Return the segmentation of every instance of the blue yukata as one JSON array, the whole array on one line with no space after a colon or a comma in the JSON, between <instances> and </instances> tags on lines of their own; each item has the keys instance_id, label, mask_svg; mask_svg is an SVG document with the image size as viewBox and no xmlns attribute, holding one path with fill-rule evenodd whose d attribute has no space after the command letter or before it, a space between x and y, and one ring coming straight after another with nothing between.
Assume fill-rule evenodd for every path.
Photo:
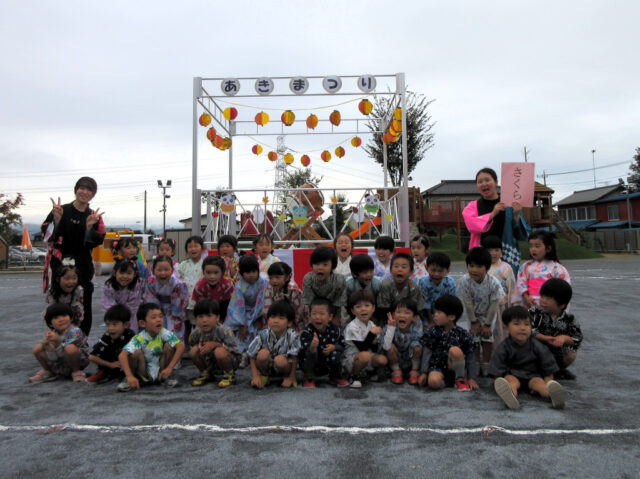
<instances>
[{"instance_id":1,"label":"blue yukata","mask_svg":"<svg viewBox=\"0 0 640 479\"><path fill-rule=\"evenodd\" d=\"M386 280L391 279L390 267L391 265L391 259L387 267L376 258L374 260L374 276L380 278L381 282Z\"/></svg>"},{"instance_id":2,"label":"blue yukata","mask_svg":"<svg viewBox=\"0 0 640 479\"><path fill-rule=\"evenodd\" d=\"M300 334L301 348L299 358L306 377L322 376L327 374L332 378L339 378L341 375L341 360L345 345L341 332L339 327L331 323L328 324L323 332L316 329L314 325L310 323ZM310 350L311 341L312 342L315 334L318 336L319 344L315 353ZM323 354L323 349L327 346L333 344L336 349L328 355Z\"/></svg>"},{"instance_id":3,"label":"blue yukata","mask_svg":"<svg viewBox=\"0 0 640 479\"><path fill-rule=\"evenodd\" d=\"M425 305L425 309L433 312L433 305L436 300L445 294L456 295L456 285L454 280L448 275L446 275L439 284L434 283L428 275L420 279L418 283Z\"/></svg>"},{"instance_id":4,"label":"blue yukata","mask_svg":"<svg viewBox=\"0 0 640 479\"><path fill-rule=\"evenodd\" d=\"M151 302L160 306L163 316L163 327L167 329L177 336L182 341L184 337L184 325L185 313L189 298L188 288L184 282L176 279L172 276L167 283L163 285L153 276L148 279L147 286L144 295L144 302Z\"/></svg>"},{"instance_id":5,"label":"blue yukata","mask_svg":"<svg viewBox=\"0 0 640 479\"><path fill-rule=\"evenodd\" d=\"M385 325L382 333L384 351L389 351L394 344L398 352L399 365L402 370L406 372L412 369L412 360L415 347L421 347L420 341L423 335L423 324L417 317L409 326L404 333L396 326Z\"/></svg>"},{"instance_id":6,"label":"blue yukata","mask_svg":"<svg viewBox=\"0 0 640 479\"><path fill-rule=\"evenodd\" d=\"M428 373L432 371L438 371L447 376L449 371L448 364L449 349L455 346L461 349L465 357L465 365L468 379L477 379L478 373L478 368L474 356L474 338L468 331L456 325L447 333L442 326L437 325L428 329L421 339L423 350L421 369L422 373Z\"/></svg>"},{"instance_id":7,"label":"blue yukata","mask_svg":"<svg viewBox=\"0 0 640 479\"><path fill-rule=\"evenodd\" d=\"M274 332L269 328L259 331L255 337L251 342L247 349L247 353L249 357L255 359L261 349L268 349L272 359L279 355L285 355L290 361L299 354L301 345L298 333L294 329L289 328L278 338Z\"/></svg>"},{"instance_id":8,"label":"blue yukata","mask_svg":"<svg viewBox=\"0 0 640 479\"><path fill-rule=\"evenodd\" d=\"M263 277L259 276L256 282L251 284L241 277L235 285L235 289L229 304L225 325L235 332L239 349L242 352L246 351L248 346L262 327L262 318L264 297L264 293L268 283ZM243 338L238 335L240 327L246 327L247 333Z\"/></svg>"}]
</instances>

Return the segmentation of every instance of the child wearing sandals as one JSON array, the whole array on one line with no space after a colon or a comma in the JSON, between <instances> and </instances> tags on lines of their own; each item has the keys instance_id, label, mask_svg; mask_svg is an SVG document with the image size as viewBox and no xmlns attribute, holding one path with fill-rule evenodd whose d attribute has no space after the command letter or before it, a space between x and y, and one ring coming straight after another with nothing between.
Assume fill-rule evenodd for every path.
<instances>
[{"instance_id":1,"label":"child wearing sandals","mask_svg":"<svg viewBox=\"0 0 640 479\"><path fill-rule=\"evenodd\" d=\"M418 384L419 371L422 353L422 348L420 341L423 334L423 326L418 314L418 308L416 302L409 298L400 298L393 306L388 314L388 320L383 330L383 348L387 357L392 373L390 382L401 385L404 381L403 375L408 377L409 384L414 385Z\"/></svg>"},{"instance_id":2,"label":"child wearing sandals","mask_svg":"<svg viewBox=\"0 0 640 479\"><path fill-rule=\"evenodd\" d=\"M508 336L496 349L492 358L488 374L495 377L494 386L496 392L509 409L518 409L520 405L517 398L519 389L524 388L536 393L542 397L550 399L554 408L564 408L565 402L565 391L559 383L553 380L553 374L559 369L551 352L539 341L532 337L531 317L526 309L520 306L514 306L505 310L502 316L502 321L508 332Z\"/></svg>"},{"instance_id":3,"label":"child wearing sandals","mask_svg":"<svg viewBox=\"0 0 640 479\"><path fill-rule=\"evenodd\" d=\"M50 331L45 334L44 340L33 348L33 354L42 367L35 375L29 378L30 383L41 383L56 380L58 376L71 377L74 382L83 382L87 380L83 370L88 364L89 349L84 333L77 327L72 324L73 312L67 304L55 303L47 308L44 319Z\"/></svg>"}]
</instances>

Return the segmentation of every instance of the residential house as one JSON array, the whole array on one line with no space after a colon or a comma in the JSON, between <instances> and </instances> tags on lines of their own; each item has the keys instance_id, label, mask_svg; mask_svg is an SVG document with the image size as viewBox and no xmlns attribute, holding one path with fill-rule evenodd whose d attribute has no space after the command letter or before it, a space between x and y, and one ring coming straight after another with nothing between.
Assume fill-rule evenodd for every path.
<instances>
[{"instance_id":1,"label":"residential house","mask_svg":"<svg viewBox=\"0 0 640 479\"><path fill-rule=\"evenodd\" d=\"M571 226L575 229L585 229L596 230L614 228L623 229L628 227L630 218L632 227L640 226L640 193L633 193L627 196L625 187L621 185L610 185L601 187L578 191L556 203L559 215Z\"/></svg>"}]
</instances>

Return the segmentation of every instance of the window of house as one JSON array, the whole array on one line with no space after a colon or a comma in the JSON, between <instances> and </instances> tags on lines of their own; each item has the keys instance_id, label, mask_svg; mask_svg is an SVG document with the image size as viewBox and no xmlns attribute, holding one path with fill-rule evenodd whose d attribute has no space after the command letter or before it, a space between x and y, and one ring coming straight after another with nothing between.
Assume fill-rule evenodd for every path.
<instances>
[{"instance_id":1,"label":"window of house","mask_svg":"<svg viewBox=\"0 0 640 479\"><path fill-rule=\"evenodd\" d=\"M619 220L619 212L618 205L612 205L614 206L609 206L607 207L608 219L609 221L618 220Z\"/></svg>"}]
</instances>

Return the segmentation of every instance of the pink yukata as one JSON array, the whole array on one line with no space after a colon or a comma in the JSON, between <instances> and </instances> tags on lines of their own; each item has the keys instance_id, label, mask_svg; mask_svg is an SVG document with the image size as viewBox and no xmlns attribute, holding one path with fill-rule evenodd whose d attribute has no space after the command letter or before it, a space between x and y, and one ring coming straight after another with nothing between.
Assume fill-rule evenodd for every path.
<instances>
[{"instance_id":1,"label":"pink yukata","mask_svg":"<svg viewBox=\"0 0 640 479\"><path fill-rule=\"evenodd\" d=\"M516 284L518 294L522 296L527 292L535 306L540 306L540 290L545 281L551 278L559 278L571 283L570 275L565 267L558 262L550 260L537 261L533 260L529 260L523 264L518 272Z\"/></svg>"}]
</instances>

